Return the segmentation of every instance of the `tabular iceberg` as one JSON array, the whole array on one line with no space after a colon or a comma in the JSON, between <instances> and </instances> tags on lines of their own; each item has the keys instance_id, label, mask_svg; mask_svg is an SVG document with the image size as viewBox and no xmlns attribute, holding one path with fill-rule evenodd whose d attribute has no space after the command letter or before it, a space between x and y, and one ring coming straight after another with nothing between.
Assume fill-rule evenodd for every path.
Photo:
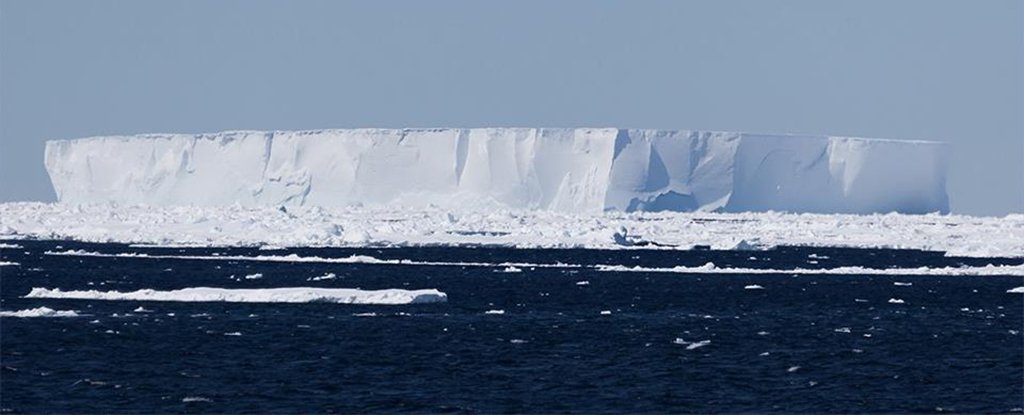
<instances>
[{"instance_id":1,"label":"tabular iceberg","mask_svg":"<svg viewBox=\"0 0 1024 415\"><path fill-rule=\"evenodd\" d=\"M506 207L581 212L620 211L777 211L825 213L948 212L944 148L941 143L841 137L603 128L477 128L469 129L359 129L288 132L257 132L245 131L190 135L177 134L98 137L47 142L44 162L60 202L72 203L108 202L157 205L301 205L344 206L353 204L460 207L498 204Z\"/></svg>"}]
</instances>

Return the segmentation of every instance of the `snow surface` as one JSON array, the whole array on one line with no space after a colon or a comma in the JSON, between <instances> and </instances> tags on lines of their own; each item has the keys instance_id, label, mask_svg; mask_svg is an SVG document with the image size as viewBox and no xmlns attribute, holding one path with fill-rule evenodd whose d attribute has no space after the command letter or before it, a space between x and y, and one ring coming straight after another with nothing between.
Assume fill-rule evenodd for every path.
<instances>
[{"instance_id":1,"label":"snow surface","mask_svg":"<svg viewBox=\"0 0 1024 415\"><path fill-rule=\"evenodd\" d=\"M401 304L446 302L447 298L446 294L435 289L415 290L388 289L382 290L336 289L301 287L250 289L233 289L202 287L187 288L176 290L162 291L147 289L128 292L87 290L82 291L40 288L35 287L24 298L46 298L69 299L153 301L194 302L234 302L257 303L303 303L318 302L348 304Z\"/></svg>"},{"instance_id":2,"label":"snow surface","mask_svg":"<svg viewBox=\"0 0 1024 415\"><path fill-rule=\"evenodd\" d=\"M925 249L956 255L986 257L1024 255L1024 215L1017 214L1000 217L886 214L880 215L677 212L616 212L576 213L498 208L487 211L451 209L440 207L409 208L400 206L327 208L315 206L289 208L228 206L212 207L85 204L0 203L0 239L34 238L181 246L353 246L496 245L513 247L622 249L631 247L685 249L703 245L716 249L764 249L780 245Z\"/></svg>"},{"instance_id":3,"label":"snow surface","mask_svg":"<svg viewBox=\"0 0 1024 415\"><path fill-rule=\"evenodd\" d=\"M948 211L944 146L936 142L883 140L843 137L603 128L478 128L470 129L357 129L286 132L237 131L208 134L156 134L47 141L44 162L59 200L68 203L110 202L157 205L330 206L365 205L438 206L459 207L492 204L511 208L544 209L568 212L635 211L774 211L840 213L902 212L921 213Z\"/></svg>"},{"instance_id":4,"label":"snow surface","mask_svg":"<svg viewBox=\"0 0 1024 415\"><path fill-rule=\"evenodd\" d=\"M43 317L77 317L81 315L73 310L56 310L46 307L39 307L37 308L20 310L16 311L0 311L0 317L13 317L20 318Z\"/></svg>"}]
</instances>

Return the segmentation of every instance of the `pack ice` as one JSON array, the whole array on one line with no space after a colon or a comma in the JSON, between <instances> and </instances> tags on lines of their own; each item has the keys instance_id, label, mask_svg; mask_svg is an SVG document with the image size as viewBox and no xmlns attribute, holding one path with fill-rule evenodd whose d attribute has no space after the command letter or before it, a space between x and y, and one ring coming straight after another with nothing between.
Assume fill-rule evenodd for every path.
<instances>
[{"instance_id":1,"label":"pack ice","mask_svg":"<svg viewBox=\"0 0 1024 415\"><path fill-rule=\"evenodd\" d=\"M825 213L948 212L944 149L940 143L841 137L601 128L478 128L470 129L360 129L283 132L242 131L192 135L168 134L99 137L47 142L44 162L60 201L74 203L108 202L157 205L315 205L326 206L379 205L470 207L497 204L505 207L579 212L622 211L777 211Z\"/></svg>"}]
</instances>

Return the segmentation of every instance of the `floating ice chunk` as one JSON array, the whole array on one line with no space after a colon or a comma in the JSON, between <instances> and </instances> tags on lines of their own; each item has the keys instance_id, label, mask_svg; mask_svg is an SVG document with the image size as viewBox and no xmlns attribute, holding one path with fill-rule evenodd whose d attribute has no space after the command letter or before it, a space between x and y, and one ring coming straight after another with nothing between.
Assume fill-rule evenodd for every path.
<instances>
[{"instance_id":1,"label":"floating ice chunk","mask_svg":"<svg viewBox=\"0 0 1024 415\"><path fill-rule=\"evenodd\" d=\"M1024 286L1020 286L1022 287L1017 287L1007 290L1007 293L1020 293L1024 294Z\"/></svg>"},{"instance_id":2,"label":"floating ice chunk","mask_svg":"<svg viewBox=\"0 0 1024 415\"><path fill-rule=\"evenodd\" d=\"M802 368L799 366L792 366L787 369L788 374L789 373L792 373L797 371Z\"/></svg>"},{"instance_id":3,"label":"floating ice chunk","mask_svg":"<svg viewBox=\"0 0 1024 415\"><path fill-rule=\"evenodd\" d=\"M504 268L499 270L496 270L496 272L513 273L517 273L522 272L522 269L514 266L508 266Z\"/></svg>"},{"instance_id":4,"label":"floating ice chunk","mask_svg":"<svg viewBox=\"0 0 1024 415\"><path fill-rule=\"evenodd\" d=\"M888 303L893 304L904 304L905 302L904 300L896 298L890 298L888 301Z\"/></svg>"},{"instance_id":5,"label":"floating ice chunk","mask_svg":"<svg viewBox=\"0 0 1024 415\"><path fill-rule=\"evenodd\" d=\"M212 399L206 397L200 396L187 396L182 399L183 404L184 403L205 403L212 402Z\"/></svg>"},{"instance_id":6,"label":"floating ice chunk","mask_svg":"<svg viewBox=\"0 0 1024 415\"><path fill-rule=\"evenodd\" d=\"M693 350L711 344L711 340L705 340L694 342L689 342L681 338L676 338L672 343L680 345L685 345L687 350Z\"/></svg>"},{"instance_id":7,"label":"floating ice chunk","mask_svg":"<svg viewBox=\"0 0 1024 415\"><path fill-rule=\"evenodd\" d=\"M435 289L411 290L394 289L376 290L342 289L302 287L252 289L236 289L197 287L166 291L147 289L128 292L90 290L86 291L67 291L37 287L32 289L24 298L60 298L104 300L203 302L297 303L321 302L345 304L399 304L444 302L448 299L446 294Z\"/></svg>"},{"instance_id":8,"label":"floating ice chunk","mask_svg":"<svg viewBox=\"0 0 1024 415\"><path fill-rule=\"evenodd\" d=\"M501 315L505 314L505 311L504 310L494 309L492 310L488 310L484 312L484 314L491 315Z\"/></svg>"},{"instance_id":9,"label":"floating ice chunk","mask_svg":"<svg viewBox=\"0 0 1024 415\"><path fill-rule=\"evenodd\" d=\"M763 286L754 284L752 285L747 285L743 288L746 290L763 290L764 288Z\"/></svg>"},{"instance_id":10,"label":"floating ice chunk","mask_svg":"<svg viewBox=\"0 0 1024 415\"><path fill-rule=\"evenodd\" d=\"M133 312L138 313L149 313L153 311L145 308L142 306L140 306L133 310Z\"/></svg>"},{"instance_id":11,"label":"floating ice chunk","mask_svg":"<svg viewBox=\"0 0 1024 415\"><path fill-rule=\"evenodd\" d=\"M510 341L509 342L513 344L524 344L529 342L527 340L519 339L510 339Z\"/></svg>"},{"instance_id":12,"label":"floating ice chunk","mask_svg":"<svg viewBox=\"0 0 1024 415\"><path fill-rule=\"evenodd\" d=\"M893 285L898 286L912 286L913 284L909 282L894 282Z\"/></svg>"},{"instance_id":13,"label":"floating ice chunk","mask_svg":"<svg viewBox=\"0 0 1024 415\"><path fill-rule=\"evenodd\" d=\"M246 275L244 278L247 280L251 280L264 278L262 273L254 273L256 274L252 274Z\"/></svg>"},{"instance_id":14,"label":"floating ice chunk","mask_svg":"<svg viewBox=\"0 0 1024 415\"><path fill-rule=\"evenodd\" d=\"M841 333L851 333L851 329L847 327L842 327L834 330L834 332Z\"/></svg>"},{"instance_id":15,"label":"floating ice chunk","mask_svg":"<svg viewBox=\"0 0 1024 415\"><path fill-rule=\"evenodd\" d=\"M23 249L23 247L19 245L14 244L0 243L0 249Z\"/></svg>"},{"instance_id":16,"label":"floating ice chunk","mask_svg":"<svg viewBox=\"0 0 1024 415\"><path fill-rule=\"evenodd\" d=\"M242 336L242 333L240 332L227 332L222 335L226 336Z\"/></svg>"},{"instance_id":17,"label":"floating ice chunk","mask_svg":"<svg viewBox=\"0 0 1024 415\"><path fill-rule=\"evenodd\" d=\"M315 281L332 280L337 278L336 274L332 273L328 273L322 276L312 277L308 281Z\"/></svg>"},{"instance_id":18,"label":"floating ice chunk","mask_svg":"<svg viewBox=\"0 0 1024 415\"><path fill-rule=\"evenodd\" d=\"M46 307L40 307L36 308L14 311L0 311L0 317L15 317L20 318L43 317L76 317L80 316L77 311L71 310L56 310Z\"/></svg>"},{"instance_id":19,"label":"floating ice chunk","mask_svg":"<svg viewBox=\"0 0 1024 415\"><path fill-rule=\"evenodd\" d=\"M20 264L16 262L6 261L0 261L0 266L19 266Z\"/></svg>"},{"instance_id":20,"label":"floating ice chunk","mask_svg":"<svg viewBox=\"0 0 1024 415\"><path fill-rule=\"evenodd\" d=\"M590 285L590 283L591 282L583 280L585 281L579 281L574 284L578 286L583 286Z\"/></svg>"},{"instance_id":21,"label":"floating ice chunk","mask_svg":"<svg viewBox=\"0 0 1024 415\"><path fill-rule=\"evenodd\" d=\"M600 315L610 315L613 313L609 310L602 310L600 313Z\"/></svg>"}]
</instances>

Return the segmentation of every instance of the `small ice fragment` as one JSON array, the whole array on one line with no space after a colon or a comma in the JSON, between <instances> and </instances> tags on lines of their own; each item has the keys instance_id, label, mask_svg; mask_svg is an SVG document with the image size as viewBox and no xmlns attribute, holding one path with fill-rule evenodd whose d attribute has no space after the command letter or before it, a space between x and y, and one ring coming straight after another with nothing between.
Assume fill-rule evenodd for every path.
<instances>
[{"instance_id":1,"label":"small ice fragment","mask_svg":"<svg viewBox=\"0 0 1024 415\"><path fill-rule=\"evenodd\" d=\"M353 314L353 316L360 317L373 317L377 316L377 313L373 312L366 312L364 313L357 313Z\"/></svg>"},{"instance_id":2,"label":"small ice fragment","mask_svg":"<svg viewBox=\"0 0 1024 415\"><path fill-rule=\"evenodd\" d=\"M244 278L248 280L259 279L263 277L263 274L261 273L256 273L254 274L250 274L245 276Z\"/></svg>"},{"instance_id":3,"label":"small ice fragment","mask_svg":"<svg viewBox=\"0 0 1024 415\"><path fill-rule=\"evenodd\" d=\"M842 327L834 330L834 332L841 333L850 333L851 331L851 329L847 327Z\"/></svg>"},{"instance_id":4,"label":"small ice fragment","mask_svg":"<svg viewBox=\"0 0 1024 415\"><path fill-rule=\"evenodd\" d=\"M187 396L182 399L183 404L184 403L206 402L211 402L213 401L209 398L204 397L200 396Z\"/></svg>"},{"instance_id":5,"label":"small ice fragment","mask_svg":"<svg viewBox=\"0 0 1024 415\"><path fill-rule=\"evenodd\" d=\"M331 280L336 279L336 274L332 273L328 273L326 274L321 276L313 277L308 280L312 281L316 281Z\"/></svg>"},{"instance_id":6,"label":"small ice fragment","mask_svg":"<svg viewBox=\"0 0 1024 415\"><path fill-rule=\"evenodd\" d=\"M787 369L788 374L789 373L795 372L799 370L802 367L798 366L793 366Z\"/></svg>"},{"instance_id":7,"label":"small ice fragment","mask_svg":"<svg viewBox=\"0 0 1024 415\"><path fill-rule=\"evenodd\" d=\"M146 309L142 306L140 306L133 310L133 312L138 313L147 313L152 312L152 310Z\"/></svg>"},{"instance_id":8,"label":"small ice fragment","mask_svg":"<svg viewBox=\"0 0 1024 415\"><path fill-rule=\"evenodd\" d=\"M1024 294L1024 286L1020 286L1022 287L1018 287L1007 290L1007 293L1015 293Z\"/></svg>"},{"instance_id":9,"label":"small ice fragment","mask_svg":"<svg viewBox=\"0 0 1024 415\"><path fill-rule=\"evenodd\" d=\"M904 304L905 302L904 300L896 298L890 298L888 301L888 303L893 304Z\"/></svg>"},{"instance_id":10,"label":"small ice fragment","mask_svg":"<svg viewBox=\"0 0 1024 415\"><path fill-rule=\"evenodd\" d=\"M676 338L672 343L679 345L685 345L687 350L692 350L709 345L711 342L711 340L705 340L694 342L689 342L681 338Z\"/></svg>"},{"instance_id":11,"label":"small ice fragment","mask_svg":"<svg viewBox=\"0 0 1024 415\"><path fill-rule=\"evenodd\" d=\"M500 270L496 270L496 272L513 273L523 272L522 271L522 269L514 266L508 266Z\"/></svg>"},{"instance_id":12,"label":"small ice fragment","mask_svg":"<svg viewBox=\"0 0 1024 415\"><path fill-rule=\"evenodd\" d=\"M239 332L227 332L223 334L226 336L239 336L243 335Z\"/></svg>"},{"instance_id":13,"label":"small ice fragment","mask_svg":"<svg viewBox=\"0 0 1024 415\"><path fill-rule=\"evenodd\" d=\"M583 286L591 284L589 283L591 282L587 281L583 280L585 281L580 281L576 282L577 287L578 286Z\"/></svg>"},{"instance_id":14,"label":"small ice fragment","mask_svg":"<svg viewBox=\"0 0 1024 415\"><path fill-rule=\"evenodd\" d=\"M770 352L763 352L758 355L760 356L769 356L770 354Z\"/></svg>"},{"instance_id":15,"label":"small ice fragment","mask_svg":"<svg viewBox=\"0 0 1024 415\"><path fill-rule=\"evenodd\" d=\"M603 310L599 313L602 315L610 315L613 313L609 310Z\"/></svg>"},{"instance_id":16,"label":"small ice fragment","mask_svg":"<svg viewBox=\"0 0 1024 415\"><path fill-rule=\"evenodd\" d=\"M523 344L528 342L528 341L521 339L512 339L511 338L510 343L515 344Z\"/></svg>"},{"instance_id":17,"label":"small ice fragment","mask_svg":"<svg viewBox=\"0 0 1024 415\"><path fill-rule=\"evenodd\" d=\"M770 333L766 331L759 331L757 334L757 335L762 336L768 335Z\"/></svg>"},{"instance_id":18,"label":"small ice fragment","mask_svg":"<svg viewBox=\"0 0 1024 415\"><path fill-rule=\"evenodd\" d=\"M751 285L747 285L743 288L746 290L759 290L764 289L764 287L760 285L753 284Z\"/></svg>"},{"instance_id":19,"label":"small ice fragment","mask_svg":"<svg viewBox=\"0 0 1024 415\"><path fill-rule=\"evenodd\" d=\"M896 286L912 286L913 284L909 282L897 282L899 281L892 283Z\"/></svg>"},{"instance_id":20,"label":"small ice fragment","mask_svg":"<svg viewBox=\"0 0 1024 415\"><path fill-rule=\"evenodd\" d=\"M853 301L860 303L865 303L869 301L865 299L864 299L856 299Z\"/></svg>"},{"instance_id":21,"label":"small ice fragment","mask_svg":"<svg viewBox=\"0 0 1024 415\"><path fill-rule=\"evenodd\" d=\"M496 315L502 315L506 312L503 310L495 309L493 310L488 310L483 314Z\"/></svg>"}]
</instances>

